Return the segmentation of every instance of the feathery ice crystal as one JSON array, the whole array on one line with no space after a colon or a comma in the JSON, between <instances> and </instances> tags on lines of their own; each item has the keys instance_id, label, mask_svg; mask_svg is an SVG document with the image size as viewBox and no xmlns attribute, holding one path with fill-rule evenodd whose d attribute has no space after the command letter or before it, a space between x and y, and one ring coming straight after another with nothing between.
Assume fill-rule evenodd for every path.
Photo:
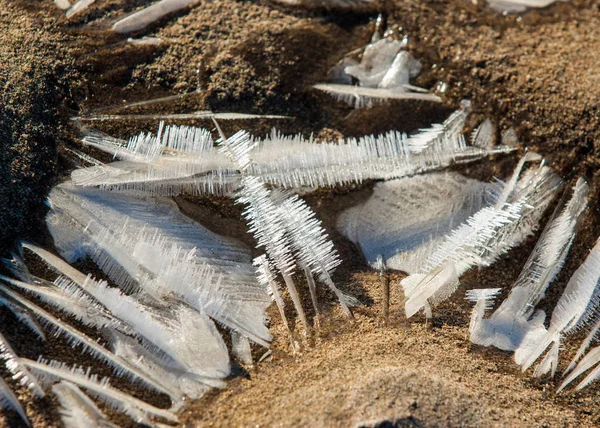
<instances>
[{"instance_id":1,"label":"feathery ice crystal","mask_svg":"<svg viewBox=\"0 0 600 428\"><path fill-rule=\"evenodd\" d=\"M379 180L370 199L340 216L337 227L350 239L359 244L368 262L411 273L402 281L408 318L423 307L430 318L432 305L443 300L457 289L460 276L472 267L488 265L532 234L562 182L536 153L526 153L507 182L483 183L452 172L438 172L442 168L516 150L512 144L494 146L495 127L486 120L473 133L470 146L462 134L470 108L467 103L444 122L410 136L395 132L381 136L319 144L300 136L286 137L274 132L268 139L256 140L243 131L226 138L222 132L217 148L207 129L160 125L157 135L141 134L126 142L96 132L88 133L84 143L114 155L118 161L105 165L75 150L72 155L93 165L73 172L71 181L55 187L49 197L48 227L61 258L29 242L3 262L16 279L0 275L0 301L41 340L58 333L113 369L114 374L171 397L172 409L159 409L115 388L88 370L42 359L36 362L20 357L0 335L0 353L14 377L39 396L49 391L46 386L58 380L51 390L59 399L65 425L111 426L84 391L148 426L161 420L176 421L176 412L186 397L199 398L210 388L222 386L230 370L230 353L215 323L230 330L232 354L247 365L252 363L252 343L269 348L272 337L266 326L265 310L274 299L294 347L293 330L284 313L285 297L277 282L282 278L305 332L312 330L294 276L304 274L316 315L322 313L316 283L326 286L337 298L345 314L352 318L351 306L357 303L334 284L334 272L342 261L319 218L296 192L372 179ZM565 385L600 362L598 347L584 356L600 328L597 292L599 250L595 249L572 279L554 312L548 329L541 324L542 316L532 311L562 266L587 202L587 185L580 179L569 202L559 205L507 300L487 319L499 289L470 290L467 297L476 302L469 327L474 342L514 350L517 362L527 369L551 346L535 374L556 370L560 340L573 332L589 327L589 335L572 363ZM243 215L264 254L252 260L250 249L238 241L220 236L180 213L176 204L166 196L183 193L228 195L245 206ZM38 258L60 276L53 282L33 275L24 261L25 254ZM69 264L85 257L91 258L113 284L92 278ZM8 386L2 389L2 405L23 412ZM70 323L71 319L98 333L105 341L103 345ZM597 366L579 386L600 376ZM506 133L503 144L516 139ZM52 308L42 309L37 300Z\"/></svg>"}]
</instances>

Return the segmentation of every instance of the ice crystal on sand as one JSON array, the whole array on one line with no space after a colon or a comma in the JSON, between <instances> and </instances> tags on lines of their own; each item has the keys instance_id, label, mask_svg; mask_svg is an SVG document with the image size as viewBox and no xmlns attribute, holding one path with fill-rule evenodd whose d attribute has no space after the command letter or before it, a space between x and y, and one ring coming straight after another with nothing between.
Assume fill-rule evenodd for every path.
<instances>
[{"instance_id":1,"label":"ice crystal on sand","mask_svg":"<svg viewBox=\"0 0 600 428\"><path fill-rule=\"evenodd\" d=\"M410 80L418 75L421 69L421 64L406 50L407 44L407 38L401 41L386 37L372 42L365 47L360 62L350 58L343 59L330 72L331 82L314 85L314 88L328 93L343 101L358 108L364 106L371 106L373 102L389 99L408 99L441 102L440 98L435 95L427 93L427 90L410 84Z\"/></svg>"},{"instance_id":2,"label":"ice crystal on sand","mask_svg":"<svg viewBox=\"0 0 600 428\"><path fill-rule=\"evenodd\" d=\"M411 136L395 131L382 135L343 140L336 143L316 143L312 138L306 139L301 136L283 136L275 131L264 140L251 140L252 149L248 156L249 167L248 174L258 177L267 184L290 189L325 187L361 182L367 179L388 179L412 175L479 159L489 154L511 152L514 148L503 146L468 146L462 132L470 107L466 101L462 107L441 124L435 124ZM84 139L85 143L112 154L122 160L106 165L98 165L74 171L72 175L73 184L84 186L93 186L140 195L171 195L183 193L231 195L240 185L239 167L215 151L207 131L197 128L160 126L157 135L141 134L126 142L98 133L91 133ZM202 144L195 142L202 134Z\"/></svg>"},{"instance_id":3,"label":"ice crystal on sand","mask_svg":"<svg viewBox=\"0 0 600 428\"><path fill-rule=\"evenodd\" d=\"M263 313L269 301L266 292L256 283L249 250L236 241L219 236L181 214L173 202L166 199L142 200L122 195L114 195L93 189L76 189L64 185L55 189L49 198L54 209L48 218L49 229L55 238L55 244L66 258L72 258L76 255L89 254L114 281L126 290L136 289L156 299L175 298L209 315L217 321L246 335L255 342L266 345L271 337L265 326Z\"/></svg>"},{"instance_id":4,"label":"ice crystal on sand","mask_svg":"<svg viewBox=\"0 0 600 428\"><path fill-rule=\"evenodd\" d=\"M589 331L565 372L566 377L558 388L558 393L581 375L592 368L589 374L576 386L581 389L600 377L600 347L594 348L584 356L587 350L596 339L600 327L599 292L600 274L600 242L596 244L584 262L571 277L562 295L554 308L549 324L545 326L545 313L541 310L536 310L536 306L543 298L547 289L562 267L575 236L577 224L587 204L588 186L581 177L575 184L569 201L564 197L557 207L507 298L489 318L485 318L485 311L491 309L490 297L497 293L490 290L471 290L468 297L477 303L473 311L470 328L472 341L483 346L492 345L505 350L515 351L515 360L525 372L545 353L533 374L537 378L549 373L554 376L558 368L561 343L569 336L584 330Z\"/></svg>"},{"instance_id":5,"label":"ice crystal on sand","mask_svg":"<svg viewBox=\"0 0 600 428\"><path fill-rule=\"evenodd\" d=\"M533 313L534 308L543 298L547 289L562 267L574 238L578 221L587 204L588 185L581 178L573 190L573 194L568 203L565 201L557 207L553 216L545 228L520 275L517 279L508 297L489 319L481 319L471 333L471 340L475 343L485 346L492 345L504 350L514 351L519 347L529 330L538 328L543 320L541 313Z\"/></svg>"},{"instance_id":6,"label":"ice crystal on sand","mask_svg":"<svg viewBox=\"0 0 600 428\"><path fill-rule=\"evenodd\" d=\"M600 245L597 243L583 263L570 279L552 314L548 328L541 323L535 328L528 330L521 343L515 352L515 361L525 370L533 365L538 358L550 347L551 348L535 371L534 375L541 376L551 371L554 375L558 362L560 345L564 337L584 329L591 325L595 329L600 316L598 306L600 289L598 285L600 278ZM584 346L590 345L586 339Z\"/></svg>"},{"instance_id":7,"label":"ice crystal on sand","mask_svg":"<svg viewBox=\"0 0 600 428\"><path fill-rule=\"evenodd\" d=\"M540 158L528 153L518 165L511 179L504 186L496 201L478 211L444 238L442 242L432 251L427 260L417 272L401 281L407 298L405 309L407 317L415 315L421 308L425 309L426 316L431 318L431 305L441 302L453 294L459 284L459 277L472 267L479 266L488 266L509 249L519 244L537 228L538 222L545 209L552 200L555 192L561 181L546 165L531 169L520 178L521 169L526 161Z\"/></svg>"},{"instance_id":8,"label":"ice crystal on sand","mask_svg":"<svg viewBox=\"0 0 600 428\"><path fill-rule=\"evenodd\" d=\"M456 173L434 173L377 183L371 196L365 203L347 210L338 218L338 229L349 239L359 245L368 262L373 266L381 255L389 268L415 274L430 253L447 233L460 224L490 201L497 190L498 184L488 184L466 178Z\"/></svg>"},{"instance_id":9,"label":"ice crystal on sand","mask_svg":"<svg viewBox=\"0 0 600 428\"><path fill-rule=\"evenodd\" d=\"M88 132L83 143L113 155L117 160L107 165L73 149L72 156L93 166L72 172L72 181L57 185L49 195L48 229L62 258L34 244L25 243L4 263L14 278L0 275L0 302L39 336L58 334L113 369L115 376L125 377L171 398L171 410L156 408L97 379L90 369L70 368L61 363L21 359L0 335L0 351L13 375L40 395L49 382L62 381L52 389L61 403L66 425L111 426L83 390L144 424L158 424L160 420L176 421L175 413L186 397L199 398L212 387L222 387L230 371L230 353L217 324L229 330L231 355L243 364L253 364L252 345L271 346L265 311L274 299L296 350L295 329L285 316L284 283L306 335L312 328L297 285L298 275L304 275L318 324L324 309L316 287L322 286L337 297L343 312L351 318L354 301L333 280L341 259L319 217L296 192L379 179L369 200L340 216L337 228L360 246L369 263L382 269L401 269L411 274L401 282L406 296L405 314L410 317L423 308L431 318L431 306L450 296L458 286L461 275L473 267L486 266L531 235L562 182L535 153L526 153L506 182L485 183L439 169L515 150L516 136L513 130L503 135L504 145L494 146L496 129L488 119L473 131L469 146L463 132L471 107L467 101L445 121L411 135L397 132L321 144L298 135L287 137L274 131L266 139L254 139L243 130L226 138L217 123L220 139L215 142L207 129L160 124L157 134L143 133L124 141L98 132ZM476 303L469 323L473 342L514 350L518 362L527 369L551 346L535 374L556 370L560 341L575 330L589 328L589 334L573 361L565 385L591 368L581 386L600 376L600 352L597 347L584 356L600 329L596 286L599 274L596 248L569 284L546 329L534 309L565 260L587 200L587 185L581 180L574 186L571 199L561 201L507 300L487 319L499 289L470 290L467 297ZM253 259L251 250L237 240L222 236L183 215L168 194L225 194L244 206L242 215L263 254ZM347 65L344 72L365 84L382 89L396 85L410 91L408 80L417 68L399 42L383 38L366 51L361 64ZM31 252L60 276L52 282L34 275L27 267ZM111 283L90 277L69 264L85 257L92 259ZM518 339L504 337L510 323L521 329ZM18 410L18 402L5 393L5 402ZM104 339L95 341L88 329Z\"/></svg>"},{"instance_id":10,"label":"ice crystal on sand","mask_svg":"<svg viewBox=\"0 0 600 428\"><path fill-rule=\"evenodd\" d=\"M297 265L305 270L313 298L316 303L312 275L316 274L336 294L347 316L352 316L344 295L337 289L330 276L334 268L339 264L339 258L320 223L306 204L295 196L274 195L260 178L252 175L252 151L256 145L246 133L238 133L229 138L221 137L221 151L236 164L243 175L237 201L246 205L244 216L249 222L250 230L258 241L258 246L265 248L267 255L273 262L273 266L282 276L306 333L310 328L295 284L292 277ZM267 270L262 270L266 277L262 282L269 282ZM266 264L258 263L266 269Z\"/></svg>"},{"instance_id":11,"label":"ice crystal on sand","mask_svg":"<svg viewBox=\"0 0 600 428\"><path fill-rule=\"evenodd\" d=\"M118 21L112 26L112 30L118 33L128 33L143 29L144 28L168 14L182 9L199 2L196 0L161 0L155 2L141 10L134 13Z\"/></svg>"},{"instance_id":12,"label":"ice crystal on sand","mask_svg":"<svg viewBox=\"0 0 600 428\"><path fill-rule=\"evenodd\" d=\"M177 422L177 418L171 411L160 409L122 392L111 386L108 379L99 380L97 375L91 374L90 369L84 370L78 367L69 367L65 364L54 361L47 361L43 360L35 361L24 359L24 364L33 371L36 372L42 381L48 384L52 384L56 379L69 382L83 388L106 403L108 406L125 413L137 422L150 426L154 426L152 420L156 418L161 418L173 422Z\"/></svg>"},{"instance_id":13,"label":"ice crystal on sand","mask_svg":"<svg viewBox=\"0 0 600 428\"><path fill-rule=\"evenodd\" d=\"M198 111L189 113L170 113L148 114L95 114L73 117L72 120L85 122L135 120L182 120L205 119L232 120L270 119L291 119L287 116L275 115L262 115L243 113L227 112Z\"/></svg>"},{"instance_id":14,"label":"ice crystal on sand","mask_svg":"<svg viewBox=\"0 0 600 428\"><path fill-rule=\"evenodd\" d=\"M528 8L543 8L548 6L556 2L558 0L487 0L489 6L496 10L500 12L511 13L516 13L525 11Z\"/></svg>"},{"instance_id":15,"label":"ice crystal on sand","mask_svg":"<svg viewBox=\"0 0 600 428\"><path fill-rule=\"evenodd\" d=\"M52 387L53 392L57 397L61 405L60 412L62 420L66 428L79 428L83 427L94 428L116 428L116 426L110 423L90 398L81 391L77 386L70 382L66 381L62 381Z\"/></svg>"},{"instance_id":16,"label":"ice crystal on sand","mask_svg":"<svg viewBox=\"0 0 600 428\"><path fill-rule=\"evenodd\" d=\"M13 379L19 381L24 386L31 390L36 397L42 397L46 396L37 380L24 365L21 360L13 349L8 341L4 336L0 334L0 358L5 361L5 366L13 375Z\"/></svg>"},{"instance_id":17,"label":"ice crystal on sand","mask_svg":"<svg viewBox=\"0 0 600 428\"><path fill-rule=\"evenodd\" d=\"M74 345L76 344L81 345L84 351L105 362L110 366L116 374L125 375L134 380L138 380L158 391L167 392L158 382L136 368L128 362L121 359L95 341L84 333L80 331L36 305L34 303L12 291L5 288L0 291L2 295L14 300L40 319L44 325L51 329L54 334L60 334L64 336Z\"/></svg>"},{"instance_id":18,"label":"ice crystal on sand","mask_svg":"<svg viewBox=\"0 0 600 428\"><path fill-rule=\"evenodd\" d=\"M14 411L18 414L21 419L27 426L31 426L30 422L26 415L25 411L21 405L17 398L8 385L1 377L0 379L0 408L5 409L9 409Z\"/></svg>"}]
</instances>

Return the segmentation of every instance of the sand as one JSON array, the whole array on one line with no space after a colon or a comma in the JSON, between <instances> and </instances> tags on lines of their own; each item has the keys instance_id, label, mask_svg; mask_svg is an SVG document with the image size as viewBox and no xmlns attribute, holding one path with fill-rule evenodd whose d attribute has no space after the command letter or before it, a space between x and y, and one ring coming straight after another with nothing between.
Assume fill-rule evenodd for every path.
<instances>
[{"instance_id":1,"label":"sand","mask_svg":"<svg viewBox=\"0 0 600 428\"><path fill-rule=\"evenodd\" d=\"M145 1L98 0L87 12L67 22L51 2L0 0L0 133L2 148L0 199L1 247L9 248L14 238L25 236L51 246L43 224L43 199L52 184L67 176L73 165L64 148L81 148L76 139L81 128L89 125L69 118L103 109L102 113L185 113L203 109L291 115L294 120L223 123L226 133L242 128L263 136L274 126L286 132L300 132L326 138L361 135L395 129L409 132L444 119L465 98L473 100L473 123L489 115L501 131L514 126L524 148L538 150L569 184L582 174L592 184L592 202L565 267L542 306L551 309L567 281L600 234L596 143L600 132L597 101L600 94L600 10L595 1L575 0L525 14L502 16L468 0L389 0L380 2L387 25L400 37L408 34L412 53L423 62L424 71L414 84L432 89L440 82L447 83L443 104L395 102L357 111L309 88L326 79L328 69L350 51L367 43L374 29L374 15L307 10L260 1L213 0L176 13L132 36L155 36L165 40L160 47L133 47L108 31L113 22ZM535 243L533 238L501 259L493 268L467 273L456 296L436 309L433 325L425 326L421 317L405 322L398 274L392 274L392 320L384 326L380 318L380 284L355 247L334 231L335 220L340 211L368 197L372 182L361 186L319 192L306 197L330 233L344 261L334 280L361 301L353 324L343 318L330 293L322 292L325 311L314 334L305 339L295 323L294 340L300 348L293 351L274 307L269 311L274 339L273 355L251 367L237 367L227 387L187 406L181 417L185 426L593 426L598 424L597 387L554 395L555 381L533 382L529 373L521 374L508 353L471 346L467 331L470 305L462 299L468 287L510 287ZM177 198L181 210L219 232L239 237L245 233L238 206L219 198ZM42 347L6 312L0 312L4 332L24 357L35 358L38 353L85 365L90 362L57 338ZM24 390L19 391L35 426L57 426L58 416L53 400L29 401ZM499 157L460 169L463 173L483 179L507 175L515 158ZM156 120L93 123L97 128L120 137L157 128ZM126 109L104 107L194 91L198 93L171 103ZM117 379L118 386L160 405L161 400ZM131 420L109 413L121 426L132 426ZM6 425L16 426L14 415L7 414ZM576 341L565 343L567 357ZM196 125L211 126L207 121L192 121ZM109 374L105 367L95 365L102 374ZM252 238L245 234L244 241L252 246ZM266 351L255 349L256 358Z\"/></svg>"},{"instance_id":2,"label":"sand","mask_svg":"<svg viewBox=\"0 0 600 428\"><path fill-rule=\"evenodd\" d=\"M68 108L70 101L67 92L68 80L73 81L74 76L65 52L57 48L59 38L45 30L43 22L27 14L10 2L3 2L0 7L0 101L0 248L4 250L11 247L14 239L40 234L40 224L44 214L41 205L56 175L56 146L59 133L61 112Z\"/></svg>"}]
</instances>

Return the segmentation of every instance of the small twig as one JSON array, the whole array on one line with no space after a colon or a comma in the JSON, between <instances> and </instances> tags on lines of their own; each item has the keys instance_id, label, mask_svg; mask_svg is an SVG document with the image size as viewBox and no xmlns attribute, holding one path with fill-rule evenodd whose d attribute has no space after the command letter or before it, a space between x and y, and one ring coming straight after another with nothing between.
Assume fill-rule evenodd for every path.
<instances>
[{"instance_id":1,"label":"small twig","mask_svg":"<svg viewBox=\"0 0 600 428\"><path fill-rule=\"evenodd\" d=\"M382 316L385 324L387 323L389 318L389 305L390 289L390 285L389 276L386 271L386 266L382 256L380 255L377 260L377 264L379 269L380 280L381 282L383 295L382 304Z\"/></svg>"}]
</instances>

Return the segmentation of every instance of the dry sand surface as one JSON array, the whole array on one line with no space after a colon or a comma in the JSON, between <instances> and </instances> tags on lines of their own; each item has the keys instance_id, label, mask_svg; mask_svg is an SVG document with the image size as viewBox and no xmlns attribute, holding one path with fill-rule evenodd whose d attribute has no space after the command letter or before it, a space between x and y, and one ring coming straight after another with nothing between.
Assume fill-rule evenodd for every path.
<instances>
[{"instance_id":1,"label":"dry sand surface","mask_svg":"<svg viewBox=\"0 0 600 428\"><path fill-rule=\"evenodd\" d=\"M133 36L157 36L165 41L160 47L132 47L108 30L115 20L140 7L145 1L97 0L87 12L67 22L51 1L0 0L0 128L3 180L0 184L0 247L9 248L16 237L28 237L49 246L53 245L43 227L41 202L51 184L66 176L73 167L64 148L81 148L77 140L80 126L88 126L68 118L102 109L103 113L182 113L204 110L281 114L295 117L291 120L223 123L226 133L242 128L263 136L273 125L286 132L301 132L327 139L400 129L409 132L444 119L464 97L473 100L474 121L489 115L501 131L514 126L524 147L536 149L569 183L581 174L592 183L592 201L566 266L543 304L551 309L567 281L600 234L598 184L600 121L600 6L592 0L576 0L518 15L503 16L469 0L387 0L380 4L387 27L410 37L410 49L424 64L424 72L414 83L430 89L442 81L448 85L441 107L422 103L392 102L359 112L309 88L326 78L328 69L350 51L366 45L374 29L374 15L342 13L286 7L266 1L210 0L172 15ZM455 298L435 309L434 325L404 321L399 273L392 276L392 320L383 326L379 317L380 283L353 246L334 231L336 214L368 196L372 183L357 187L318 192L306 197L326 226L345 261L334 279L360 300L354 324L342 319L331 295L323 292L326 311L312 335L305 339L296 328L294 340L298 349L293 353L274 307L269 312L275 340L272 355L251 367L237 367L227 387L187 406L181 416L184 426L593 426L599 424L598 388L554 395L555 381L533 382L529 373L521 374L508 354L470 345L467 330L470 306L462 299L467 288L510 287L536 241L532 239L506 256L492 268L467 273ZM181 210L220 233L236 236L253 245L240 218L240 208L227 200L211 198L177 198ZM46 344L37 343L6 311L0 311L1 329L24 357L44 356L87 365L91 362L57 338ZM35 401L19 390L34 426L59 426L54 399ZM505 175L515 163L513 158L498 158L460 169L463 173L483 179ZM157 128L157 120L93 123L103 131L122 137ZM197 94L174 102L123 110L104 107L198 90ZM113 383L160 406L165 397L151 396L117 379ZM116 424L132 426L131 420L109 411ZM9 414L1 419L6 426L16 426L18 420ZM18 216L5 206L20 200ZM565 356L573 352L573 342L566 344ZM110 374L102 364L94 365L100 373ZM191 121L195 125L212 126L207 121ZM257 358L266 350L254 349Z\"/></svg>"}]
</instances>

